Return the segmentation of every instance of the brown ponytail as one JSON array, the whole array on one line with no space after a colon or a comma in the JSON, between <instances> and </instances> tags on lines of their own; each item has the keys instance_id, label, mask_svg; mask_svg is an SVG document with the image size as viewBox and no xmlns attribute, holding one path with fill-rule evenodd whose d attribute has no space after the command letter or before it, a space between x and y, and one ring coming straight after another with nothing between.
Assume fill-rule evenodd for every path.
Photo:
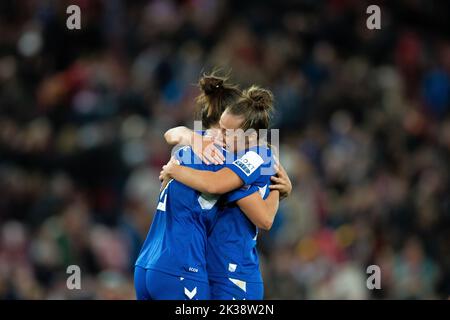
<instances>
[{"instance_id":1,"label":"brown ponytail","mask_svg":"<svg viewBox=\"0 0 450 320\"><path fill-rule=\"evenodd\" d=\"M240 89L236 86L228 83L228 77L220 77L214 74L207 75L205 73L199 80L198 84L201 92L199 96L196 99L197 104L196 119L201 119L203 127L206 129L218 123L221 115L227 106L235 102L241 95Z\"/></svg>"},{"instance_id":2,"label":"brown ponytail","mask_svg":"<svg viewBox=\"0 0 450 320\"><path fill-rule=\"evenodd\" d=\"M244 121L240 127L244 130L253 129L257 131L261 129L268 129L270 123L271 115L273 108L273 94L268 90L256 86L252 86L248 89L243 91L242 96L238 101L227 108L227 111L231 114L244 117Z\"/></svg>"}]
</instances>

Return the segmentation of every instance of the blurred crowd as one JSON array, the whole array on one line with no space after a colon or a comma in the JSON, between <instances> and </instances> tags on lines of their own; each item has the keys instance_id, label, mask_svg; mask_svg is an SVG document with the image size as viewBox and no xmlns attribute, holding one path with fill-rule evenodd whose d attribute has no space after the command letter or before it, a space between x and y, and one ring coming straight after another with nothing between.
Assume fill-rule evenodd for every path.
<instances>
[{"instance_id":1,"label":"blurred crowd","mask_svg":"<svg viewBox=\"0 0 450 320\"><path fill-rule=\"evenodd\" d=\"M231 72L231 79L244 87L253 83L273 90L276 101L273 127L280 129L280 157L293 183L292 195L282 202L272 230L261 235L259 243L266 299L441 299L450 297L450 80L449 3L442 1L378 1L381 8L381 30L366 29L368 2L356 0L288 1L158 0L74 0L68 1L2 0L0 10L0 299L134 299L133 266L152 219L159 190L158 173L170 156L171 149L162 138L165 130L178 125L192 127L198 76L218 66ZM73 3L81 7L81 30L66 29L66 7ZM366 287L367 269L372 264L381 268L381 290L370 290ZM78 265L81 269L81 290L67 290L67 266Z\"/></svg>"}]
</instances>

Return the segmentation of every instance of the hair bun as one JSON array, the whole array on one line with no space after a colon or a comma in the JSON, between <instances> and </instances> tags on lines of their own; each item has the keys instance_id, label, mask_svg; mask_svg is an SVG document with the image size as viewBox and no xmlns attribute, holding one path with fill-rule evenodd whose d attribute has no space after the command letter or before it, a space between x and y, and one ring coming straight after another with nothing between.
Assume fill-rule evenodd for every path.
<instances>
[{"instance_id":1,"label":"hair bun","mask_svg":"<svg viewBox=\"0 0 450 320\"><path fill-rule=\"evenodd\" d=\"M263 110L268 110L272 109L273 101L273 94L269 91L265 89L260 88L256 86L251 86L247 91L248 98L251 99L254 107Z\"/></svg>"},{"instance_id":2,"label":"hair bun","mask_svg":"<svg viewBox=\"0 0 450 320\"><path fill-rule=\"evenodd\" d=\"M224 79L218 77L206 75L199 80L199 84L200 88L206 95L210 95L214 94L219 90L223 89Z\"/></svg>"}]
</instances>

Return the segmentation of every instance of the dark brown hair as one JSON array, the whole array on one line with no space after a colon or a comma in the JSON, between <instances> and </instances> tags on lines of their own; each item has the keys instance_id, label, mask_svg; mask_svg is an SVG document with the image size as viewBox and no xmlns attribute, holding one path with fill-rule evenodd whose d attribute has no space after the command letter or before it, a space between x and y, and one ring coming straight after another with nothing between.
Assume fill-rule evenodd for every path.
<instances>
[{"instance_id":1,"label":"dark brown hair","mask_svg":"<svg viewBox=\"0 0 450 320\"><path fill-rule=\"evenodd\" d=\"M228 77L224 77L218 76L214 73L209 75L205 74L200 78L198 83L201 93L196 99L197 104L196 119L201 119L203 127L207 129L219 122L220 117L223 112L229 105L234 104L241 95L241 90L235 85L228 82Z\"/></svg>"},{"instance_id":2,"label":"dark brown hair","mask_svg":"<svg viewBox=\"0 0 450 320\"><path fill-rule=\"evenodd\" d=\"M238 101L227 108L227 112L236 116L241 116L245 119L241 126L243 130L253 129L257 131L260 129L268 129L273 108L273 94L269 90L261 88L257 86L251 86L251 87L243 91L241 96Z\"/></svg>"}]
</instances>

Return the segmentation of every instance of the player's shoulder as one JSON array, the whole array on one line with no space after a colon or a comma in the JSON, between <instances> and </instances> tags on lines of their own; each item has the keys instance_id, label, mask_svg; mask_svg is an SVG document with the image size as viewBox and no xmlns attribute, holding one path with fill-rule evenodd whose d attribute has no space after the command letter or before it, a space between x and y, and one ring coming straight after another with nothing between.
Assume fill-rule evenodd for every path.
<instances>
[{"instance_id":1,"label":"player's shoulder","mask_svg":"<svg viewBox=\"0 0 450 320\"><path fill-rule=\"evenodd\" d=\"M269 170L265 170L260 174L267 175L274 175L274 166L275 162L274 153L270 145L262 144L249 148L246 154L248 158L252 160L255 165L259 165L264 168Z\"/></svg>"},{"instance_id":2,"label":"player's shoulder","mask_svg":"<svg viewBox=\"0 0 450 320\"><path fill-rule=\"evenodd\" d=\"M190 146L183 146L176 151L175 155L176 159L180 161L181 164L186 165L198 163L201 163L201 161L195 154Z\"/></svg>"}]
</instances>

